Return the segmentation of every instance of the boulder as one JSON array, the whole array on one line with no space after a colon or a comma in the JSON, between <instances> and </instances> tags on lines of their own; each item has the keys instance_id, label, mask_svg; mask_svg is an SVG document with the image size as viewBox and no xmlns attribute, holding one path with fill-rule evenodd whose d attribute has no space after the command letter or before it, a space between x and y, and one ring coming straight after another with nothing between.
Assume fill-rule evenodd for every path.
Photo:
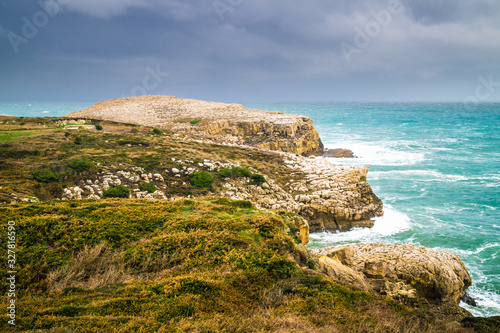
<instances>
[{"instance_id":1,"label":"boulder","mask_svg":"<svg viewBox=\"0 0 500 333\"><path fill-rule=\"evenodd\" d=\"M320 271L328 276L340 284L350 286L350 287L364 291L370 291L373 289L366 282L363 276L354 270L344 265L340 261L331 258L327 256L321 256L319 259Z\"/></svg>"},{"instance_id":2,"label":"boulder","mask_svg":"<svg viewBox=\"0 0 500 333\"><path fill-rule=\"evenodd\" d=\"M471 285L472 280L467 269L458 255L445 251L437 251L421 246L409 244L358 244L349 246L327 248L311 251L317 255L340 259L338 263L358 273L369 286L376 292L393 298L407 304L415 304L421 301L433 304L450 304L457 305L460 299L466 295L466 289Z\"/></svg>"},{"instance_id":3,"label":"boulder","mask_svg":"<svg viewBox=\"0 0 500 333\"><path fill-rule=\"evenodd\" d=\"M334 149L324 149L324 152L323 157L334 158L353 158L355 157L354 153L351 150L347 149L338 148Z\"/></svg>"}]
</instances>

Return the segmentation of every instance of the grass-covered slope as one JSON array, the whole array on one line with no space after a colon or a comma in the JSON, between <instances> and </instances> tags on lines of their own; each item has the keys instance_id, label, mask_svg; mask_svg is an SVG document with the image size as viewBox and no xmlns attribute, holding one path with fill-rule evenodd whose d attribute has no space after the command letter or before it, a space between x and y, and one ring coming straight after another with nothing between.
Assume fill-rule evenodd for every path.
<instances>
[{"instance_id":1,"label":"grass-covered slope","mask_svg":"<svg viewBox=\"0 0 500 333\"><path fill-rule=\"evenodd\" d=\"M96 180L102 173L141 168L147 174L161 174L164 179L165 188L157 188L173 196L197 196L214 195L220 192L226 179L215 172L211 174L215 180L213 186L206 188L197 186L185 173L172 174L173 167L181 170L188 167L199 169L205 160L229 162L254 170L253 175L264 174L269 175L279 184L285 184L291 177L300 178L300 171L292 171L284 166L282 158L277 154L254 149L185 140L183 136L135 125L109 122L93 122L94 125L102 126L103 130L71 130L63 127L60 120L56 118L30 118L0 117L0 202L8 203L25 199L45 201L63 197L63 189L78 185L80 181ZM42 177L36 177L40 171Z\"/></svg>"},{"instance_id":2,"label":"grass-covered slope","mask_svg":"<svg viewBox=\"0 0 500 333\"><path fill-rule=\"evenodd\" d=\"M39 332L249 332L263 331L278 332L405 332L419 331L438 332L454 331L458 327L425 313L412 313L393 302L340 286L314 271L315 263L297 248L297 231L292 221L293 216L267 214L233 201L206 198L202 199L155 202L125 199L16 204L0 207L0 215L6 220L16 221L18 276L17 324L14 331ZM13 329L3 320L0 324L0 331ZM2 232L0 241L6 243L6 232ZM6 289L6 281L2 279L2 290ZM0 306L6 309L6 298Z\"/></svg>"}]
</instances>

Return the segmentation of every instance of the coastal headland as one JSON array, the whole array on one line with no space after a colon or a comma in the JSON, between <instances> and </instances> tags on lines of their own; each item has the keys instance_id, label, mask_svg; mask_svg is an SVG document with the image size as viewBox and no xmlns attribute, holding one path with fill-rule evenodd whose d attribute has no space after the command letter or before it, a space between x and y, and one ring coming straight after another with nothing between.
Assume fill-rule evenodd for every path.
<instances>
[{"instance_id":1,"label":"coastal headland","mask_svg":"<svg viewBox=\"0 0 500 333\"><path fill-rule=\"evenodd\" d=\"M217 142L230 142L236 144L244 144L266 149L293 153L297 155L322 155L324 147L311 119L307 117L259 110L249 110L238 104L230 104L177 98L172 96L141 96L106 101L97 103L90 108L68 114L66 117L105 120L156 127L170 130L175 133L205 136Z\"/></svg>"},{"instance_id":2,"label":"coastal headland","mask_svg":"<svg viewBox=\"0 0 500 333\"><path fill-rule=\"evenodd\" d=\"M68 329L95 331L141 329L146 332L191 331L212 331L407 332L473 332L475 328L495 330L495 319L474 318L457 304L471 284L470 275L459 257L451 253L402 244L362 244L309 251L306 246L311 231L347 231L354 227L371 227L374 217L383 215L383 206L367 182L368 166L333 166L323 158L323 144L308 117L246 109L239 105L186 100L165 96L145 96L100 102L88 109L71 113L63 118L32 118L0 117L0 213L8 220L16 221L19 243L18 261L24 264L19 269L19 330L27 331Z\"/></svg>"}]
</instances>

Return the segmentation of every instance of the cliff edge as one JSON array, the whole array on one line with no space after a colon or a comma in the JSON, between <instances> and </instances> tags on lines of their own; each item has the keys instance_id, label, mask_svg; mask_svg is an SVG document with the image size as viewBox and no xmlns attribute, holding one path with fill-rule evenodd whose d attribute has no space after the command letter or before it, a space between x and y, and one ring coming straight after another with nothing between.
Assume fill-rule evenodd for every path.
<instances>
[{"instance_id":1,"label":"cliff edge","mask_svg":"<svg viewBox=\"0 0 500 333\"><path fill-rule=\"evenodd\" d=\"M171 130L175 133L195 134L203 136L207 136L220 142L229 140L234 143L245 144L261 148L293 153L299 155L323 155L323 145L318 133L314 128L312 120L305 116L291 115L275 112L245 109L242 105L200 101L191 99L182 99L170 96L140 96L99 102L87 109L71 113L65 116L69 118L81 118L112 121L157 127Z\"/></svg>"}]
</instances>

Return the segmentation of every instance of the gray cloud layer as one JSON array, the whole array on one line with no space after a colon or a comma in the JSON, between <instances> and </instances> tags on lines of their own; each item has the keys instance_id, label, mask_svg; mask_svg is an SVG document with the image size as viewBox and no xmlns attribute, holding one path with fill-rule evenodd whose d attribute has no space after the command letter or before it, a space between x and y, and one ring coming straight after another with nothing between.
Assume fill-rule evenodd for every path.
<instances>
[{"instance_id":1,"label":"gray cloud layer","mask_svg":"<svg viewBox=\"0 0 500 333\"><path fill-rule=\"evenodd\" d=\"M383 100L447 99L460 100L475 92L479 76L486 77L491 74L496 81L500 81L500 2L492 0L465 1L461 0L358 0L347 1L307 0L290 1L236 0L194 0L189 2L172 0L59 0L59 11L39 28L35 36L18 45L19 52L15 53L7 36L11 31L23 38L23 17L32 23L40 22L41 6L30 1L7 0L0 7L0 55L4 61L0 65L2 77L0 99L62 99L97 100L131 94L142 86L148 74L147 68L160 68L171 75L146 92L218 100L284 99ZM500 86L488 98L500 100Z\"/></svg>"}]
</instances>

